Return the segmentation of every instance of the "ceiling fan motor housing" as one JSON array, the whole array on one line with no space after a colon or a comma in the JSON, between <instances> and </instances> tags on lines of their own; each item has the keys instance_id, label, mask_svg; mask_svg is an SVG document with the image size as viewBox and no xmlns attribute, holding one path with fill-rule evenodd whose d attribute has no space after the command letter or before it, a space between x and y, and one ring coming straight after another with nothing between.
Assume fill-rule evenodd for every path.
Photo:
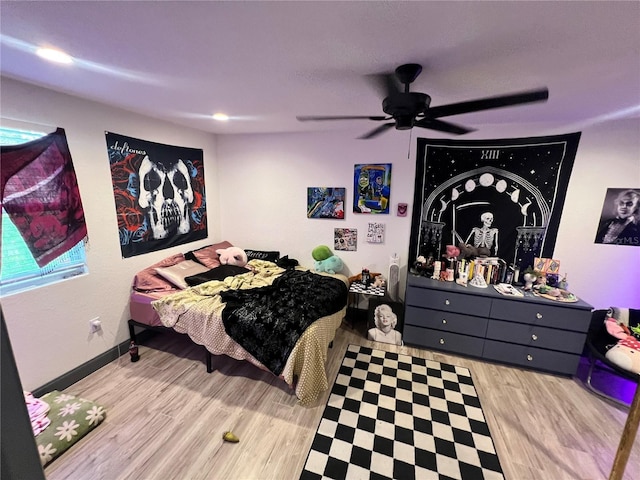
<instances>
[{"instance_id":1,"label":"ceiling fan motor housing","mask_svg":"<svg viewBox=\"0 0 640 480\"><path fill-rule=\"evenodd\" d=\"M418 92L408 92L406 93L397 93L389 96L384 99L382 105L384 112L393 117L396 122L396 129L401 130L412 129L417 116L424 113L429 106L431 98L429 95Z\"/></svg>"}]
</instances>

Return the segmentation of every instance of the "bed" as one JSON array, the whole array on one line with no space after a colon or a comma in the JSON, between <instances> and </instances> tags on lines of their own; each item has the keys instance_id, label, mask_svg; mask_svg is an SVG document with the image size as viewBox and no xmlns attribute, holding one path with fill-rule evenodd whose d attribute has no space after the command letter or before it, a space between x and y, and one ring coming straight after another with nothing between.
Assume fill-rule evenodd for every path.
<instances>
[{"instance_id":1,"label":"bed","mask_svg":"<svg viewBox=\"0 0 640 480\"><path fill-rule=\"evenodd\" d=\"M244 270L219 264L215 250L232 245L227 241L197 250L172 256L147 268L135 276L130 299L130 315L129 328L132 341L137 344L136 327L158 330L171 330L188 335L193 342L204 347L208 372L214 371L212 356L226 355L237 360L246 361L281 378L295 393L301 405L311 405L328 386L325 366L329 347L346 313L348 290L348 278L340 274L315 273L303 268L281 268L274 262L276 252L247 251L254 254Z\"/></svg>"}]
</instances>

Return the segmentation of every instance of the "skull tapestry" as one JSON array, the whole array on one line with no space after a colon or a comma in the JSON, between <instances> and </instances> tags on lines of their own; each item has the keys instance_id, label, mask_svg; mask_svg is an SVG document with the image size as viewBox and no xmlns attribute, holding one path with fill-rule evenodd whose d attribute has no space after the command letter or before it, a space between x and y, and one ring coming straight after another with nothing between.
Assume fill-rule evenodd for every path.
<instances>
[{"instance_id":1,"label":"skull tapestry","mask_svg":"<svg viewBox=\"0 0 640 480\"><path fill-rule=\"evenodd\" d=\"M547 137L471 141L418 139L416 179L410 250L410 258L414 259L418 256L441 258L447 245L471 245L522 269L533 264L535 257L552 258L559 223L568 183L579 141L580 133Z\"/></svg>"},{"instance_id":2,"label":"skull tapestry","mask_svg":"<svg viewBox=\"0 0 640 480\"><path fill-rule=\"evenodd\" d=\"M106 132L106 137L118 222L119 234L122 256L126 258L207 238L206 203L203 163L203 151L198 149L165 145Z\"/></svg>"}]
</instances>

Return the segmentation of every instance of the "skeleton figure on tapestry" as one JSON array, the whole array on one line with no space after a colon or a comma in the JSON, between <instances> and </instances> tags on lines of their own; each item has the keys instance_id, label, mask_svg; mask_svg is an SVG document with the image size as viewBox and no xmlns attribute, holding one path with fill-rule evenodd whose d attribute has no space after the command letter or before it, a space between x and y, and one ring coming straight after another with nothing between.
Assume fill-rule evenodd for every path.
<instances>
[{"instance_id":1,"label":"skeleton figure on tapestry","mask_svg":"<svg viewBox=\"0 0 640 480\"><path fill-rule=\"evenodd\" d=\"M145 155L138 172L140 181L140 194L138 200L139 205L144 209L148 209L148 216L154 239L164 239L170 234L185 234L190 231L189 208L194 199L194 194L192 188L188 169L184 162L180 159L168 162L164 161L153 162Z\"/></svg>"},{"instance_id":2,"label":"skeleton figure on tapestry","mask_svg":"<svg viewBox=\"0 0 640 480\"><path fill-rule=\"evenodd\" d=\"M498 229L491 227L495 216L490 212L484 212L481 216L482 227L473 227L465 243L468 244L473 236L473 246L477 248L484 247L492 251L494 255L497 255L498 249Z\"/></svg>"}]
</instances>

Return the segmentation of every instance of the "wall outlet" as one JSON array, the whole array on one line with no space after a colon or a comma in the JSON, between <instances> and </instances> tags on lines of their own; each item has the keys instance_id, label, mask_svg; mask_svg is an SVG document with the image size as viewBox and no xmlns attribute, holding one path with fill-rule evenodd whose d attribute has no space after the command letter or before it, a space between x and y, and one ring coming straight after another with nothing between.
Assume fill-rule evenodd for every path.
<instances>
[{"instance_id":1,"label":"wall outlet","mask_svg":"<svg viewBox=\"0 0 640 480\"><path fill-rule=\"evenodd\" d=\"M95 318L89 321L90 331L90 333L95 333L101 331L102 327L101 326L101 322L98 316Z\"/></svg>"}]
</instances>

